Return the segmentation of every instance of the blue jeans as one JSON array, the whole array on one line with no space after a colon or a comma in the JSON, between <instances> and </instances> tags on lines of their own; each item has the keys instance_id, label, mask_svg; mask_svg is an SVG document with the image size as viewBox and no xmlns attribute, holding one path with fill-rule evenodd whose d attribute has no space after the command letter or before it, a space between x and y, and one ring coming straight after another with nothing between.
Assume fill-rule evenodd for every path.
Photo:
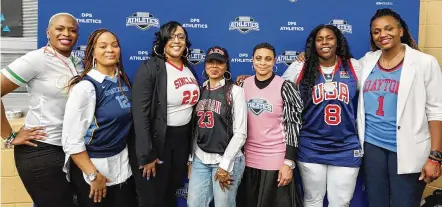
<instances>
[{"instance_id":1,"label":"blue jeans","mask_svg":"<svg viewBox=\"0 0 442 207\"><path fill-rule=\"evenodd\" d=\"M364 155L363 159L364 163L363 169L368 200L369 207L416 207L420 206L420 202L423 191L425 187L425 181L419 181L420 173L406 174L397 174L397 153L381 148L366 142L364 145Z\"/></svg>"},{"instance_id":2,"label":"blue jeans","mask_svg":"<svg viewBox=\"0 0 442 207\"><path fill-rule=\"evenodd\" d=\"M218 164L210 165L203 164L201 160L195 155L192 165L191 172L188 189L188 194L187 203L189 207L207 207L214 197L215 207L236 207L236 196L238 187L240 184L245 167L245 160L244 156L242 156L235 158L234 165L233 169L230 175L234 180L230 190L226 189L224 193L220 187L219 182L214 179L216 173L218 168Z\"/></svg>"}]
</instances>

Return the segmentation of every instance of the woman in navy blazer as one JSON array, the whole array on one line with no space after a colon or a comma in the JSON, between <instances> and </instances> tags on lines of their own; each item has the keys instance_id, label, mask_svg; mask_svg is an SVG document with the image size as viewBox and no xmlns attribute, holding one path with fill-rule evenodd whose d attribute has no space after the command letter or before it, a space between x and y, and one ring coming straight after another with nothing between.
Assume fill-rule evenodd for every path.
<instances>
[{"instance_id":1,"label":"woman in navy blazer","mask_svg":"<svg viewBox=\"0 0 442 207\"><path fill-rule=\"evenodd\" d=\"M364 174L370 207L386 207L390 206L411 207L419 206L420 200L426 183L431 182L439 177L442 158L442 93L438 91L442 86L442 77L439 64L433 56L420 52L410 33L406 22L395 12L390 9L379 9L372 18L370 24L371 47L372 51L367 53L361 60L363 67L361 78L362 84L359 97L358 118L358 128L360 139L364 141Z\"/></svg>"}]
</instances>

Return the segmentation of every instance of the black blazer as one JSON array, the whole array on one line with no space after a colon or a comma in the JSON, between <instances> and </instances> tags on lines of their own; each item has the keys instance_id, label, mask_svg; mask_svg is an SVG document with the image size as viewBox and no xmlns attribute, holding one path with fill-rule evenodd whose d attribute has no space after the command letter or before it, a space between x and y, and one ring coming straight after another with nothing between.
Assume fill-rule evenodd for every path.
<instances>
[{"instance_id":1,"label":"black blazer","mask_svg":"<svg viewBox=\"0 0 442 207\"><path fill-rule=\"evenodd\" d=\"M135 134L135 143L136 155L139 165L145 165L157 159L164 149L167 124L167 74L165 62L163 59L156 57L151 57L150 59L143 62L140 66L136 74L132 88L132 111Z\"/></svg>"}]
</instances>

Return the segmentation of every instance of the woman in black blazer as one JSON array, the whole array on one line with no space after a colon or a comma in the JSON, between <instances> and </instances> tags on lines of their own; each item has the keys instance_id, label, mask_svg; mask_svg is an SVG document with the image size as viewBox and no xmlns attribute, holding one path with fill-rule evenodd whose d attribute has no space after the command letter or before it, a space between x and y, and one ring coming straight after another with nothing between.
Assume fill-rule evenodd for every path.
<instances>
[{"instance_id":1,"label":"woman in black blazer","mask_svg":"<svg viewBox=\"0 0 442 207\"><path fill-rule=\"evenodd\" d=\"M188 38L186 30L177 22L172 21L161 26L160 31L155 33L155 38L151 58L143 62L136 74L133 85L132 108L134 122L135 136L134 146L136 157L132 159L137 188L138 198L140 206L176 206L176 200L175 193L185 179L187 171L187 163L190 152L190 143L192 131L191 122L193 107L199 98L199 88L195 74L189 67L187 57L191 44Z\"/></svg>"}]
</instances>

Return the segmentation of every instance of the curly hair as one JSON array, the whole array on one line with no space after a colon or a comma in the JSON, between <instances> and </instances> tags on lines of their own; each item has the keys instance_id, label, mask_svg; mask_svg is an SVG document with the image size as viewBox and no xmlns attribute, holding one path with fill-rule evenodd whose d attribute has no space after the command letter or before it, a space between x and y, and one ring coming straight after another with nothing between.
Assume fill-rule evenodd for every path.
<instances>
[{"instance_id":1,"label":"curly hair","mask_svg":"<svg viewBox=\"0 0 442 207\"><path fill-rule=\"evenodd\" d=\"M103 29L98 29L93 32L89 37L86 45L85 54L83 61L84 65L84 69L82 73L79 75L74 76L69 82L68 86L67 87L69 91L74 85L75 85L79 82L93 69L94 65L93 66L94 59L93 54L95 46L99 37L103 34L107 32L110 33L116 38L118 46L121 48L120 42L117 36L112 32L106 29L102 28ZM120 56L118 57L118 61L116 64L116 66L120 72L118 74L118 80L120 89L122 89L121 82L120 80L122 75L124 80L129 87L131 87L131 85L127 75L124 70L123 63L122 53L120 51ZM123 94L124 95L125 95L123 90L121 90Z\"/></svg>"},{"instance_id":2,"label":"curly hair","mask_svg":"<svg viewBox=\"0 0 442 207\"><path fill-rule=\"evenodd\" d=\"M227 133L229 136L230 140L233 136L233 117L234 115L232 109L232 101L231 94L232 88L234 84L232 80L230 79L232 79L230 71L230 57L227 50L224 48L218 46L214 46L214 47L218 47L222 49L227 57L228 61L226 63L226 72L229 72L231 78L225 79L224 91L226 102L227 100L226 109ZM208 80L208 76L204 68L203 71L203 76L204 80ZM210 82L208 82L209 94L209 99L210 97ZM204 88L202 88L202 90L207 90Z\"/></svg>"},{"instance_id":3,"label":"curly hair","mask_svg":"<svg viewBox=\"0 0 442 207\"><path fill-rule=\"evenodd\" d=\"M414 49L419 50L418 46L414 40L410 32L407 24L406 23L399 14L392 10L388 8L384 8L382 9L378 9L374 15L371 19L370 24L370 48L373 52L380 49L374 42L371 30L373 21L381 17L390 16L394 18L398 23L399 28L403 28L404 32L403 36L401 38L401 43L407 44L409 46Z\"/></svg>"},{"instance_id":4,"label":"curly hair","mask_svg":"<svg viewBox=\"0 0 442 207\"><path fill-rule=\"evenodd\" d=\"M310 99L313 87L316 81L318 72L318 68L320 64L319 56L317 52L315 43L316 37L320 30L325 28L329 29L333 32L336 37L337 41L336 55L340 57L345 70L348 70L348 62L353 56L350 51L348 43L345 37L341 31L337 27L333 25L329 25L321 24L314 28L309 35L306 41L305 48L305 53L306 61L304 66L303 73L304 73L300 82L300 86L306 90L302 90L301 95L305 101L306 100Z\"/></svg>"},{"instance_id":5,"label":"curly hair","mask_svg":"<svg viewBox=\"0 0 442 207\"><path fill-rule=\"evenodd\" d=\"M185 45L187 48L181 57L181 60L186 67L190 66L189 62L187 58L188 53L191 46L192 45L188 37L188 34L186 29L179 23L175 21L170 21L160 27L160 30L157 32L155 32L155 39L153 42L151 57L157 57L162 59L165 60L167 59L164 54L165 50L165 46L171 37L178 27L180 27L183 29L186 36L186 43Z\"/></svg>"}]
</instances>

